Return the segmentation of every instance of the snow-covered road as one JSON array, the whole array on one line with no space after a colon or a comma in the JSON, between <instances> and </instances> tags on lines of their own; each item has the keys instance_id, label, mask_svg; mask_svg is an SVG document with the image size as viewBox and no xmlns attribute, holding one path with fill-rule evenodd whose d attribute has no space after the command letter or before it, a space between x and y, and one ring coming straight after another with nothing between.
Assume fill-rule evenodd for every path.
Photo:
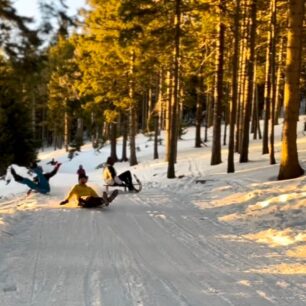
<instances>
[{"instance_id":1,"label":"snow-covered road","mask_svg":"<svg viewBox=\"0 0 306 306\"><path fill-rule=\"evenodd\" d=\"M219 222L210 211L202 211L191 203L190 197L170 191L166 192L152 189L139 194L119 195L109 208L102 210L59 207L51 197L47 206L28 210L22 207L15 213L5 234L0 235L0 245L6 252L0 252L0 296L1 306L52 306L140 306L174 306L185 305L196 306L251 305L304 306L306 302L305 290L301 276L279 276L272 274L261 274L251 271L276 260L271 254L271 248L243 239L230 239L229 227Z\"/></svg>"}]
</instances>

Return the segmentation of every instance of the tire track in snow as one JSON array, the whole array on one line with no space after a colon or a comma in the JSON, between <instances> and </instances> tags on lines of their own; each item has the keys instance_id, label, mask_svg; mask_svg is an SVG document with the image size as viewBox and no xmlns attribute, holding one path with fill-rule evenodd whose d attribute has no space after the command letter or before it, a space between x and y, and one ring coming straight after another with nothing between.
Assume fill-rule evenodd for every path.
<instances>
[{"instance_id":1,"label":"tire track in snow","mask_svg":"<svg viewBox=\"0 0 306 306\"><path fill-rule=\"evenodd\" d=\"M173 237L175 237L183 243L189 248L194 250L193 255L198 258L206 254L200 255L201 253L196 242L198 237L193 237L194 227L191 232L184 226L190 224L190 222L184 222L184 219L178 220L168 217L162 220L155 218L154 219L159 225L171 230ZM218 240L209 240L205 239L204 241L200 241L204 249L207 248L213 254L212 258L215 257L219 260L222 259L221 265L225 266L229 264L233 267L237 265L240 266L242 261L245 267L250 267L249 258L243 258L241 252L237 253L231 249L223 247L219 239L219 244L216 244ZM292 305L292 300L290 297L286 298L286 293L284 293L282 298L278 299L279 291L274 288L276 287L269 286L269 279L271 279L275 282L283 280L279 277L275 276L264 277L260 275L255 275L262 281L263 285L261 289L256 293L261 292L260 296L263 297L270 302L279 305ZM291 292L291 296L297 296L303 294L297 286L295 291ZM174 195L170 198L172 203L177 203L180 199ZM263 296L262 292L263 292L268 288L270 296ZM219 264L220 267L220 262L217 262L214 267L217 272ZM186 206L183 204L181 205L177 204L179 210L185 210L180 206ZM152 196L149 200L143 199L143 201L152 202ZM200 222L196 218L190 221L193 222ZM221 275L225 274L219 269ZM229 254L224 258L223 254ZM153 201L156 201L157 199L153 197ZM256 248L261 249L261 247L256 246ZM205 264L211 265L207 261ZM223 280L224 276L219 278ZM157 204L157 208L161 206ZM210 226L208 229L214 228ZM245 269L239 271L243 272ZM199 223L197 226L201 226ZM224 275L228 277L230 275ZM282 304L279 304L280 300ZM154 207L152 207L153 211ZM220 235L220 228L219 233Z\"/></svg>"},{"instance_id":2,"label":"tire track in snow","mask_svg":"<svg viewBox=\"0 0 306 306\"><path fill-rule=\"evenodd\" d=\"M185 256L186 250L181 248L181 245L171 238L169 238L167 232L162 229L161 233L159 226L158 228L153 220L148 215L146 219L143 215L139 216L131 214L130 219L134 220L130 226L137 226L139 230L134 229L134 231L141 233L142 236L141 241L146 241L147 246L143 249L151 249L150 244L156 243L159 236L165 236L165 241L159 241L159 246L158 250L155 250L154 257L158 257L160 259L160 263L167 266L166 270L170 270L169 274L178 273L183 279L183 281L177 280L173 283L168 277L167 275L163 275L164 279L163 280L164 285L167 284L168 290L172 291L174 296L181 296L181 301L179 305L190 305L180 291L184 286L193 288L197 292L203 292L203 288L201 286L198 278L194 271L193 265L190 261L189 255ZM207 305L211 305L211 303L215 303L217 298L219 305L233 305L230 301L226 301L225 297L208 296L202 293L201 298L188 296L190 300L199 298L198 302L190 303L192 305L197 305L205 298L207 300L211 299L211 301L207 301ZM146 267L150 267L149 273L155 272L158 276L162 272L158 266L158 262L154 264L148 260L148 257L153 256L144 251L140 254L141 259L139 260L146 262ZM175 254L175 250L181 250L184 255ZM166 245L170 243L173 249L172 251L170 246ZM186 273L186 268L188 271L188 264L190 272ZM156 238L156 231L160 234ZM149 256L144 256L142 253L145 253ZM156 259L150 259L156 262ZM147 226L151 223L150 227Z\"/></svg>"},{"instance_id":3,"label":"tire track in snow","mask_svg":"<svg viewBox=\"0 0 306 306\"><path fill-rule=\"evenodd\" d=\"M259 306L263 305L294 306L304 305L302 290L290 284L289 288L274 290L273 282L285 280L277 277L242 273L245 267L251 267L249 255L253 252L249 245L245 250L232 241L223 241L214 237L229 233L229 227L207 217L202 221L203 212L192 205L190 196L168 191L153 191L121 196L106 210L55 209L27 210L15 231L14 244L8 255L18 255L12 262L6 261L15 277L18 290L10 296L10 302L2 306L20 306L32 300L32 306L70 305L77 306L166 306L211 306L246 305ZM261 248L255 253L264 255L265 248ZM22 241L27 244L19 250ZM262 259L254 259L259 264ZM292 300L295 294L297 300ZM30 279L30 284L25 281Z\"/></svg>"}]
</instances>

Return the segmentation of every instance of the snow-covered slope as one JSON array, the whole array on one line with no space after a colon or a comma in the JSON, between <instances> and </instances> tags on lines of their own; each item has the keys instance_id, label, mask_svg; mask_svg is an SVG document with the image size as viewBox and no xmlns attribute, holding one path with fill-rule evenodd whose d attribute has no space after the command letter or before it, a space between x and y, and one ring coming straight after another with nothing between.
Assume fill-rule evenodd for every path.
<instances>
[{"instance_id":1,"label":"snow-covered slope","mask_svg":"<svg viewBox=\"0 0 306 306\"><path fill-rule=\"evenodd\" d=\"M305 216L306 176L288 181L276 181L279 165L269 165L269 157L261 155L260 141L252 141L250 149L250 163L236 164L236 173L226 174L227 149L222 153L223 163L217 166L210 166L210 143L199 149L194 148L194 129L190 128L179 144L178 162L176 166L176 179L166 180L167 164L164 160L164 146L160 146L160 159L153 160L153 143L140 134L137 139L139 165L130 168L127 162L115 164L118 172L129 169L143 181L143 191L138 194L120 194L108 209L77 209L74 203L64 206L57 205L77 180L76 172L79 164L83 165L89 176L89 184L101 193L103 189L101 169L95 168L105 161L109 153L109 147L105 146L100 153L94 152L89 145L84 146L81 153L70 161L63 150L41 152L39 158L45 171L53 168L46 163L54 158L62 163L59 173L51 181L51 194L46 196L33 194L26 198L27 188L12 181L7 185L0 180L0 301L3 306L35 305L40 306L59 305L63 306L104 305L108 306L155 305L167 306L190 305L194 306L253 305L306 305L306 235ZM299 155L303 166L306 160L306 140L300 128L299 137ZM27 176L25 169L15 166L17 172ZM276 141L276 151L279 158L280 144Z\"/></svg>"}]
</instances>

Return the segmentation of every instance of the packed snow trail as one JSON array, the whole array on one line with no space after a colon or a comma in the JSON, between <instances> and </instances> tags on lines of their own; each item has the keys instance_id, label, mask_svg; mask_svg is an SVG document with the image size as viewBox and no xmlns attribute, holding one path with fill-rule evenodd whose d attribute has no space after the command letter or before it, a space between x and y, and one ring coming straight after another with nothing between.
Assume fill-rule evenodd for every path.
<instances>
[{"instance_id":1,"label":"packed snow trail","mask_svg":"<svg viewBox=\"0 0 306 306\"><path fill-rule=\"evenodd\" d=\"M0 252L0 300L2 306L49 306L53 305L70 306L188 306L203 306L252 305L303 306L306 302L305 288L288 276L281 276L253 273L252 269L264 266L275 259L270 257L271 249L241 238L241 241L226 240L224 237L229 235L229 227L217 221L213 215L202 211L193 205L186 193L185 198L180 194L151 189L138 194L120 195L108 209L81 209L58 206L54 199L45 207L17 211L6 231L11 235L0 235L0 243L6 253Z\"/></svg>"}]
</instances>

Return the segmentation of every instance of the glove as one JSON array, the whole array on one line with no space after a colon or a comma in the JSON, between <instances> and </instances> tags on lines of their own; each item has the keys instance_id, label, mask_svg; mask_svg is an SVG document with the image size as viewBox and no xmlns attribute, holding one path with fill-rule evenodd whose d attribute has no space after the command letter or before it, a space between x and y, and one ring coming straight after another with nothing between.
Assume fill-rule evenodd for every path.
<instances>
[{"instance_id":1,"label":"glove","mask_svg":"<svg viewBox=\"0 0 306 306\"><path fill-rule=\"evenodd\" d=\"M68 200L64 200L60 202L60 205L64 205L69 202Z\"/></svg>"}]
</instances>

